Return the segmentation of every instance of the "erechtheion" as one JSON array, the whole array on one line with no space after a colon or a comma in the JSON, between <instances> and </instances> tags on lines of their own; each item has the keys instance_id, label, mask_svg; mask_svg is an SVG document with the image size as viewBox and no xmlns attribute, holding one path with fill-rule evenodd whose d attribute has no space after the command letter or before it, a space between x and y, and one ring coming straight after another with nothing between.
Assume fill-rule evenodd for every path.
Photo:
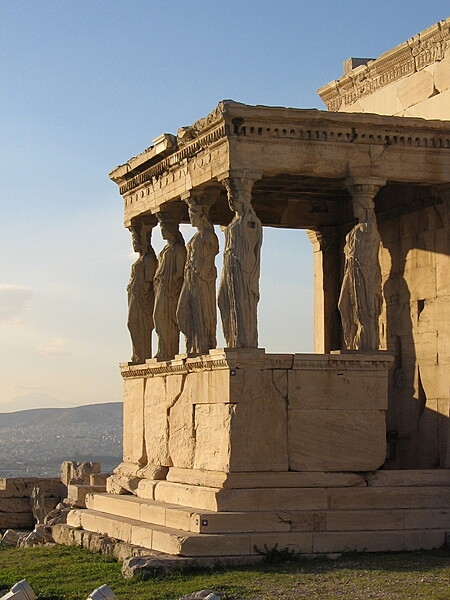
<instances>
[{"instance_id":1,"label":"erechtheion","mask_svg":"<svg viewBox=\"0 0 450 600\"><path fill-rule=\"evenodd\" d=\"M121 365L124 387L124 458L108 481L108 493L87 496L87 509L71 512L69 523L153 550L187 556L250 556L259 548L288 547L301 553L428 548L442 545L450 525L449 467L450 309L450 19L446 19L376 59L346 60L344 76L318 91L329 111L244 105L227 99L191 126L157 137L149 148L109 174L123 195L125 226L131 230L139 257L133 267L129 288L129 327L133 345L132 361ZM314 354L271 354L258 347L257 311L263 230L266 226L308 230L314 256L315 336ZM160 226L166 245L157 259L151 247L151 231ZM191 222L193 235L186 245L178 227ZM216 326L222 326L227 348L216 348ZM214 226L225 227L225 246L220 249ZM186 338L186 354L179 354L179 333ZM218 273L214 262L221 251L224 269ZM153 328L158 336L158 348L150 348ZM294 302L289 319L296 319Z\"/></svg>"}]
</instances>

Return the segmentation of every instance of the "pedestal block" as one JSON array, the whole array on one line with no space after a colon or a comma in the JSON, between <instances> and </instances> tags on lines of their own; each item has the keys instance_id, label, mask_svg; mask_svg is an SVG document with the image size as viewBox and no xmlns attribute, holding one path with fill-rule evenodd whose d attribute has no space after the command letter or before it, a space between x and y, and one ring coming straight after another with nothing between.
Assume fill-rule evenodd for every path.
<instances>
[{"instance_id":1,"label":"pedestal block","mask_svg":"<svg viewBox=\"0 0 450 600\"><path fill-rule=\"evenodd\" d=\"M139 483L132 478L155 479L165 478L168 469L176 473L211 472L211 477L217 481L216 473L313 472L373 471L383 464L385 457L385 411L387 407L387 374L392 358L383 353L365 354L354 353L314 354L267 354L261 349L222 349L211 351L209 355L192 358L183 356L166 363L149 360L143 365L121 365L124 384L124 462L117 470L110 483L111 488L123 486L126 490ZM182 476L177 481L184 484L189 482Z\"/></svg>"}]
</instances>

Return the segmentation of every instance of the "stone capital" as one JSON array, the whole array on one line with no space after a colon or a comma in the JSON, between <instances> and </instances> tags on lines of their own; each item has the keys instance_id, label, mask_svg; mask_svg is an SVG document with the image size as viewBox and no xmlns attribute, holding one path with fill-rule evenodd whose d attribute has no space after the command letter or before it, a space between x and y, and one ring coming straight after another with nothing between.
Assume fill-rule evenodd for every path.
<instances>
[{"instance_id":1,"label":"stone capital","mask_svg":"<svg viewBox=\"0 0 450 600\"><path fill-rule=\"evenodd\" d=\"M312 230L310 229L306 230L307 235L309 239L313 245L314 251L326 251L331 249L335 249L338 239L336 227L323 227L319 230Z\"/></svg>"},{"instance_id":2,"label":"stone capital","mask_svg":"<svg viewBox=\"0 0 450 600\"><path fill-rule=\"evenodd\" d=\"M151 214L142 215L131 219L130 223L128 228L142 228L148 230L153 229L157 224L157 219L155 215Z\"/></svg>"},{"instance_id":3,"label":"stone capital","mask_svg":"<svg viewBox=\"0 0 450 600\"><path fill-rule=\"evenodd\" d=\"M188 204L188 206L200 206L211 207L218 199L220 194L220 190L216 188L210 187L205 189L192 189L184 193L180 196L182 200Z\"/></svg>"},{"instance_id":4,"label":"stone capital","mask_svg":"<svg viewBox=\"0 0 450 600\"><path fill-rule=\"evenodd\" d=\"M232 178L233 179L243 179L255 182L262 178L263 174L262 171L257 170L245 169L230 169L217 176L217 180L220 182L226 179Z\"/></svg>"},{"instance_id":5,"label":"stone capital","mask_svg":"<svg viewBox=\"0 0 450 600\"><path fill-rule=\"evenodd\" d=\"M244 169L240 170L231 170L217 178L223 184L227 191L228 199L230 201L236 198L240 198L245 204L251 204L251 194L254 183L262 178L262 172L247 170Z\"/></svg>"},{"instance_id":6,"label":"stone capital","mask_svg":"<svg viewBox=\"0 0 450 600\"><path fill-rule=\"evenodd\" d=\"M347 189L352 196L354 210L357 203L367 208L373 208L374 204L373 201L380 188L386 185L386 180L382 178L369 176L365 177L359 176L357 177L351 177L347 178L345 184Z\"/></svg>"},{"instance_id":7,"label":"stone capital","mask_svg":"<svg viewBox=\"0 0 450 600\"><path fill-rule=\"evenodd\" d=\"M171 202L162 205L156 215L159 223L175 223L179 224L183 217L183 205L177 202L175 203Z\"/></svg>"}]
</instances>

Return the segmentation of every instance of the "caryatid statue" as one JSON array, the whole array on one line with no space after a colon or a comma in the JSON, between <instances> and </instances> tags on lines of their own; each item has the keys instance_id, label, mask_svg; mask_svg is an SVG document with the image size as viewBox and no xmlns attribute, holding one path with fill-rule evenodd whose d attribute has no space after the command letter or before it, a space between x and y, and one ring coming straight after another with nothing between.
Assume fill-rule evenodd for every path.
<instances>
[{"instance_id":1,"label":"caryatid statue","mask_svg":"<svg viewBox=\"0 0 450 600\"><path fill-rule=\"evenodd\" d=\"M154 280L155 296L154 315L155 330L158 336L158 349L156 355L157 360L172 360L179 351L179 339L180 331L176 316L178 303L183 281L186 258L186 249L183 237L179 229L179 220L174 212L165 211L157 214L160 225L162 237L166 240L166 244L161 251L158 257L158 267L155 274Z\"/></svg>"},{"instance_id":2,"label":"caryatid statue","mask_svg":"<svg viewBox=\"0 0 450 600\"><path fill-rule=\"evenodd\" d=\"M153 281L157 266L157 258L151 243L152 228L140 223L133 224L130 228L132 236L133 249L140 255L132 266L130 279L127 287L128 299L128 326L132 343L132 362L142 363L152 355L152 345L151 341L153 328L154 292Z\"/></svg>"},{"instance_id":3,"label":"caryatid statue","mask_svg":"<svg viewBox=\"0 0 450 600\"><path fill-rule=\"evenodd\" d=\"M343 280L338 304L342 322L345 346L350 350L361 350L370 351L379 349L379 319L382 307L382 297L381 272L379 260L380 240L374 209L373 199L381 184L365 183L351 183L347 187L352 194L354 214L359 221L347 235L344 249L345 261Z\"/></svg>"},{"instance_id":4,"label":"caryatid statue","mask_svg":"<svg viewBox=\"0 0 450 600\"><path fill-rule=\"evenodd\" d=\"M186 353L191 354L208 354L209 350L216 347L216 332L217 322L216 299L216 284L217 271L215 265L215 257L219 251L218 239L214 231L214 227L209 218L209 210L213 200L205 195L192 195L187 198L190 222L198 230L186 245L187 252L183 283L177 309L177 319L180 329L186 337Z\"/></svg>"},{"instance_id":5,"label":"caryatid statue","mask_svg":"<svg viewBox=\"0 0 450 600\"><path fill-rule=\"evenodd\" d=\"M225 245L223 259L223 268L219 288L218 300L224 335L228 347L235 347L254 348L258 346L257 313L257 306L259 299L260 253L262 241L262 226L251 204L251 191L254 180L244 177L230 178L223 179L227 192L230 209L235 213L231 223L224 229L225 239Z\"/></svg>"}]
</instances>

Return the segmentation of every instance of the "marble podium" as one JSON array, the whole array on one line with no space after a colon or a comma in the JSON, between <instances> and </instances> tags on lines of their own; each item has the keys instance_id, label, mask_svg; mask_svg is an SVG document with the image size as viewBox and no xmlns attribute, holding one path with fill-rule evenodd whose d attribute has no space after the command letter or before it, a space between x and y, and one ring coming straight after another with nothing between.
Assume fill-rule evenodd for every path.
<instances>
[{"instance_id":1,"label":"marble podium","mask_svg":"<svg viewBox=\"0 0 450 600\"><path fill-rule=\"evenodd\" d=\"M393 359L383 352L369 354L337 353L326 355L304 354L267 354L261 349L214 349L208 355L191 358L185 356L163 363L151 359L142 365L121 365L124 381L124 466L118 468L110 484L139 494L140 474L161 473L171 482L190 483L197 477L203 484L224 482L234 473L270 472L273 482L275 473L291 471L373 471L384 463L386 452L385 415L387 396L387 373Z\"/></svg>"},{"instance_id":2,"label":"marble podium","mask_svg":"<svg viewBox=\"0 0 450 600\"><path fill-rule=\"evenodd\" d=\"M108 494L94 494L87 497L87 510L73 510L68 520L71 525L106 534L150 550L185 556L237 556L254 554L258 547L282 544L298 551L313 552L313 530L324 534L329 492L367 486L360 472L373 472L384 463L386 452L385 416L389 367L393 359L384 352L367 353L339 352L326 355L310 354L266 354L263 349L216 349L196 358L180 354L172 361L148 360L142 364L124 363L121 368L124 385L124 441L123 462L107 482Z\"/></svg>"}]
</instances>

